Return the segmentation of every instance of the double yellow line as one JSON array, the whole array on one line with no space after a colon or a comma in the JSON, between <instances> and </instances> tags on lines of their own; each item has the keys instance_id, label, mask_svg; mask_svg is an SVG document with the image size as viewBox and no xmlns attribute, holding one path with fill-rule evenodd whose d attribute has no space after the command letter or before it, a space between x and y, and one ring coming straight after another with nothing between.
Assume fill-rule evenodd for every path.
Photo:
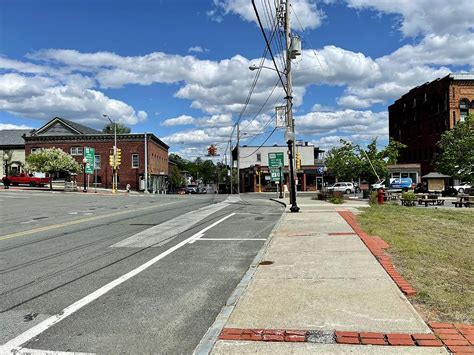
<instances>
[{"instance_id":1,"label":"double yellow line","mask_svg":"<svg viewBox=\"0 0 474 355\"><path fill-rule=\"evenodd\" d=\"M51 230L70 226L82 223L88 222L105 218L117 216L129 213L157 208L166 205L177 203L178 202L173 202L169 203L151 206L130 210L124 211L120 211L108 214L96 216L89 217L71 221L58 224L51 225L40 227L34 229L22 231L2 236L0 236L0 241L37 233Z\"/></svg>"}]
</instances>

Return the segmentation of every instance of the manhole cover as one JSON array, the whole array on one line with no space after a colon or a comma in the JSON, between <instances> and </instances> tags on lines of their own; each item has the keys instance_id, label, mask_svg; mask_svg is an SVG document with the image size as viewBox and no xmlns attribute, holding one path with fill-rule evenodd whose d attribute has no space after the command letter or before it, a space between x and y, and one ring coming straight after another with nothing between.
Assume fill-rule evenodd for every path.
<instances>
[{"instance_id":1,"label":"manhole cover","mask_svg":"<svg viewBox=\"0 0 474 355\"><path fill-rule=\"evenodd\" d=\"M258 264L260 265L270 265L274 263L273 261L263 261Z\"/></svg>"}]
</instances>

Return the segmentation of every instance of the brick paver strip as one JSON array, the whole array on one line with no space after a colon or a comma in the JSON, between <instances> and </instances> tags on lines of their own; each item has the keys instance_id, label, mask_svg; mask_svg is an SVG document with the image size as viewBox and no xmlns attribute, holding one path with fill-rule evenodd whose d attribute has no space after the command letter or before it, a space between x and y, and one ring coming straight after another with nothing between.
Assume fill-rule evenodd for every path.
<instances>
[{"instance_id":1,"label":"brick paver strip","mask_svg":"<svg viewBox=\"0 0 474 355\"><path fill-rule=\"evenodd\" d=\"M429 325L433 331L439 338L442 343L452 352L458 354L474 354L474 325L466 324L458 324L444 323L432 322L434 323L429 323Z\"/></svg>"}]
</instances>

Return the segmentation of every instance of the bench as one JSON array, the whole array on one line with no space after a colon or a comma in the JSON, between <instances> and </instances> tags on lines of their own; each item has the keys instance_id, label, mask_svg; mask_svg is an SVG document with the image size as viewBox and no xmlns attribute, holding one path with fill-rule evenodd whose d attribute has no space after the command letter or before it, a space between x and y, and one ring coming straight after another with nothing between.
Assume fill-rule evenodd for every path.
<instances>
[{"instance_id":1,"label":"bench","mask_svg":"<svg viewBox=\"0 0 474 355\"><path fill-rule=\"evenodd\" d=\"M417 202L416 200L412 200L400 199L402 206L416 206L416 202Z\"/></svg>"},{"instance_id":2,"label":"bench","mask_svg":"<svg viewBox=\"0 0 474 355\"><path fill-rule=\"evenodd\" d=\"M432 198L426 198L422 199L418 199L418 204L420 205L425 204L425 208L426 207L429 205L435 205L439 206L444 205L445 200L444 199Z\"/></svg>"},{"instance_id":3,"label":"bench","mask_svg":"<svg viewBox=\"0 0 474 355\"><path fill-rule=\"evenodd\" d=\"M455 207L463 208L461 207L465 206L466 208L470 208L473 204L474 206L474 203L469 201L455 201L451 203L455 205Z\"/></svg>"}]
</instances>

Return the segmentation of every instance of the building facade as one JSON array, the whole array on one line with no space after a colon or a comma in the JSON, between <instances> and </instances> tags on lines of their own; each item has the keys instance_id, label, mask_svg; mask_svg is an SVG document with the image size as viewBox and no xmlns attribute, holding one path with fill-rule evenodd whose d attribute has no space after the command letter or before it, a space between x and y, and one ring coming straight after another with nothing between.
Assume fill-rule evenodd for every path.
<instances>
[{"instance_id":1,"label":"building facade","mask_svg":"<svg viewBox=\"0 0 474 355\"><path fill-rule=\"evenodd\" d=\"M389 136L407 146L407 148L402 150L398 162L402 164L420 164L422 176L434 170L432 163L434 155L438 152L437 142L440 140L442 133L452 128L470 113L474 113L474 74L450 74L443 78L426 83L413 89L389 106Z\"/></svg>"},{"instance_id":2,"label":"building facade","mask_svg":"<svg viewBox=\"0 0 474 355\"><path fill-rule=\"evenodd\" d=\"M284 183L289 183L288 146L261 146L244 146L239 147L239 153L236 147L233 151L234 168L237 168L237 158L239 161L239 166L240 192L258 192L260 186L261 192L277 191L277 182L272 181L268 157L269 153L283 153L284 163L282 179ZM305 142L300 145L295 145L295 151L300 158L300 168L295 170L297 178L296 185L298 191L313 191L320 190L324 181L324 161L320 158L320 154L324 152L315 147Z\"/></svg>"},{"instance_id":3,"label":"building facade","mask_svg":"<svg viewBox=\"0 0 474 355\"><path fill-rule=\"evenodd\" d=\"M88 185L106 188L111 188L113 172L109 164L109 156L112 152L114 144L114 135L102 133L93 129L62 118L56 117L37 130L32 131L24 136L26 156L39 149L55 147L63 150L73 156L81 165L84 158L84 147L95 148L95 161L94 174L88 176ZM148 190L154 192L163 192L167 190L168 164L168 146L154 135L149 133L145 134L127 133L129 134L117 134L117 147L121 149L121 163L118 170L118 188L124 189L128 183L133 190L141 190L145 188L144 183L145 163L148 169ZM76 178L78 184L83 184L83 174L78 174ZM147 159L145 162L145 150Z\"/></svg>"},{"instance_id":4,"label":"building facade","mask_svg":"<svg viewBox=\"0 0 474 355\"><path fill-rule=\"evenodd\" d=\"M0 169L0 178L6 175L17 175L22 172L22 168L25 162L25 143L22 135L28 134L31 130L14 130L0 130L0 155L2 162Z\"/></svg>"}]
</instances>

